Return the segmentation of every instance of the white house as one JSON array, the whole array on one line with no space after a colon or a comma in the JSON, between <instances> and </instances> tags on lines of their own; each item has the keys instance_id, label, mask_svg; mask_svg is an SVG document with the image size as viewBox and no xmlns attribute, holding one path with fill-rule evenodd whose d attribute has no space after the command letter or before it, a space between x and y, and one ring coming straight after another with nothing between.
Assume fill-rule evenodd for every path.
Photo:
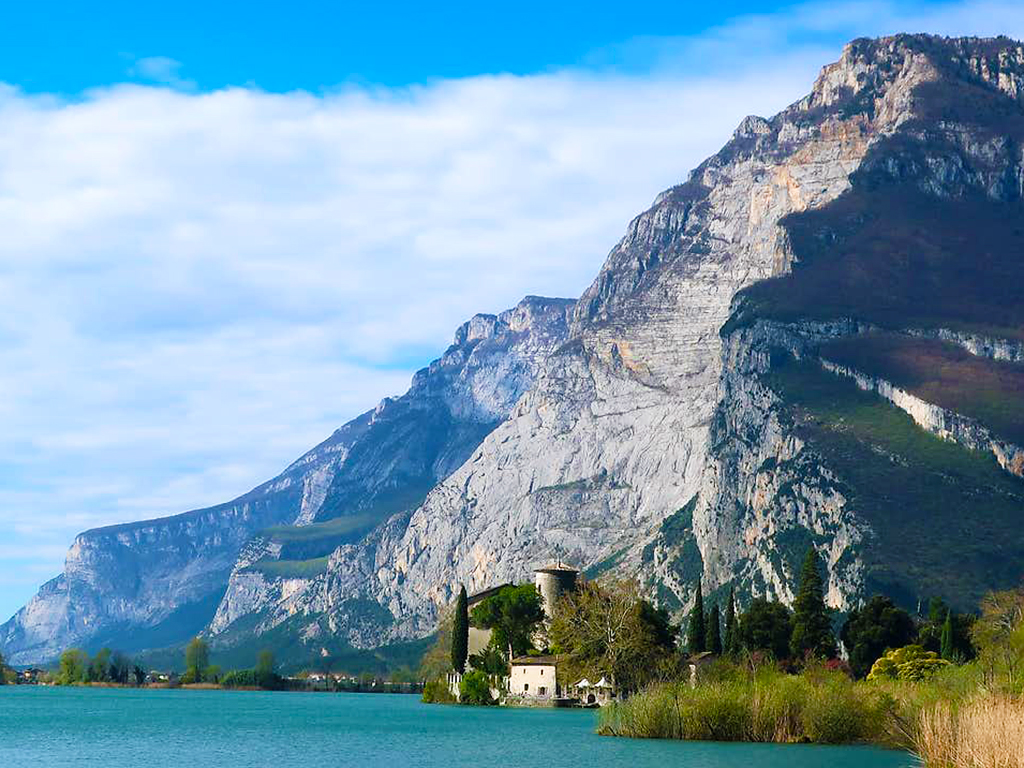
<instances>
[{"instance_id":1,"label":"white house","mask_svg":"<svg viewBox=\"0 0 1024 768\"><path fill-rule=\"evenodd\" d=\"M509 695L533 700L544 701L560 698L556 675L556 661L554 656L525 656L513 659L510 666Z\"/></svg>"}]
</instances>

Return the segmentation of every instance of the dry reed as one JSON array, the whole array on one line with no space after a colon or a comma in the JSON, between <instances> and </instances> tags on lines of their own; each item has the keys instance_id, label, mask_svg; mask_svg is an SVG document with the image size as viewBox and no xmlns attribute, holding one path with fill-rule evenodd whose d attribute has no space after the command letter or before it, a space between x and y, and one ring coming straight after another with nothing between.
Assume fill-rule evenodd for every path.
<instances>
[{"instance_id":1,"label":"dry reed","mask_svg":"<svg viewBox=\"0 0 1024 768\"><path fill-rule=\"evenodd\" d=\"M928 768L1024 768L1024 699L1008 697L986 696L969 701L958 708L946 703L940 703L920 713L916 740L916 751Z\"/></svg>"}]
</instances>

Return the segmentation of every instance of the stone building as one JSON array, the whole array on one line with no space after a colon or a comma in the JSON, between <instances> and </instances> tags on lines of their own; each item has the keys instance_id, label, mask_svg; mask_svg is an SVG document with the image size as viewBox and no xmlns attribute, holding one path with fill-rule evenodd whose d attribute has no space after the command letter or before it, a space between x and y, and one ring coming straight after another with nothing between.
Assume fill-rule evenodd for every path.
<instances>
[{"instance_id":1,"label":"stone building","mask_svg":"<svg viewBox=\"0 0 1024 768\"><path fill-rule=\"evenodd\" d=\"M533 700L539 703L553 701L562 697L556 676L557 670L555 656L526 656L513 659L510 668L508 691L510 697Z\"/></svg>"}]
</instances>

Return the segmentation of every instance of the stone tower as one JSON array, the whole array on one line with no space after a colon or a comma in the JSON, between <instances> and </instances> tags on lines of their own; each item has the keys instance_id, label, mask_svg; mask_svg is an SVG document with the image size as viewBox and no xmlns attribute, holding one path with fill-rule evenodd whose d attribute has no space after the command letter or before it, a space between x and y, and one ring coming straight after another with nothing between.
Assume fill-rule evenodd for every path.
<instances>
[{"instance_id":1,"label":"stone tower","mask_svg":"<svg viewBox=\"0 0 1024 768\"><path fill-rule=\"evenodd\" d=\"M575 590L579 575L579 570L561 564L557 564L535 570L535 586L542 599L543 608L548 621L552 617L555 605L561 596Z\"/></svg>"}]
</instances>

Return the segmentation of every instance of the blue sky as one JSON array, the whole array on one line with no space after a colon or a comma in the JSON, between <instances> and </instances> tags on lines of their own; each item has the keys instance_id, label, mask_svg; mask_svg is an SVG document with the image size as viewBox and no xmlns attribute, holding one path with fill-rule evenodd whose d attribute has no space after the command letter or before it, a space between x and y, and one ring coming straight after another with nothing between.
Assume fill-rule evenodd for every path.
<instances>
[{"instance_id":1,"label":"blue sky","mask_svg":"<svg viewBox=\"0 0 1024 768\"><path fill-rule=\"evenodd\" d=\"M0 33L0 70L18 74L17 83L29 90L71 92L123 79L133 59L160 56L188 64L183 74L202 89L251 84L271 91L329 88L348 80L391 86L442 78L498 72L525 74L570 66L623 65L614 48L640 36L673 36L697 33L728 18L766 7L762 4L726 1L714 3L654 2L640 6L630 3L559 2L343 3L308 2L185 2L21 3L5 10L5 30ZM50 55L40 55L41 44Z\"/></svg>"},{"instance_id":2,"label":"blue sky","mask_svg":"<svg viewBox=\"0 0 1024 768\"><path fill-rule=\"evenodd\" d=\"M380 4L246 3L22 3L5 8L0 38L0 489L0 621L62 569L64 554L77 532L100 525L164 515L229 499L266 480L349 418L406 388L410 374L444 349L457 325L476 311L501 311L529 293L575 297L586 287L631 217L720 146L747 113L770 115L801 96L849 38L900 31L1024 36L1024 11L1012 2L899 3L871 1L770 6L745 3Z\"/></svg>"}]
</instances>

